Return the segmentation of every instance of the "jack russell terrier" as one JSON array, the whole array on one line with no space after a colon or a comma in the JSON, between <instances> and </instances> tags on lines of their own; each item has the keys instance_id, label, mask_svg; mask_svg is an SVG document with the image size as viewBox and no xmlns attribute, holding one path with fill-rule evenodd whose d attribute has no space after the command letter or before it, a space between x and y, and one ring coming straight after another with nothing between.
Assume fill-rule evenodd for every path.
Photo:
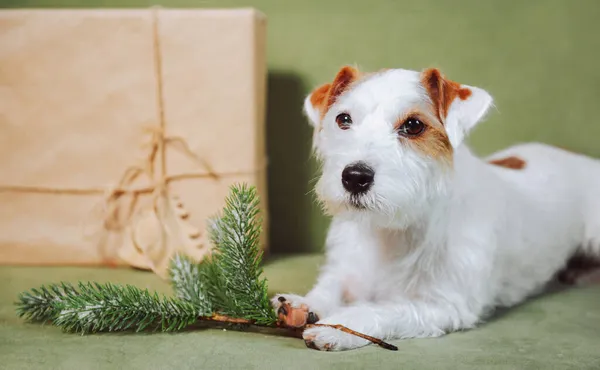
<instances>
[{"instance_id":1,"label":"jack russell terrier","mask_svg":"<svg viewBox=\"0 0 600 370\"><path fill-rule=\"evenodd\" d=\"M496 307L514 305L539 292L563 268L573 255L600 258L600 161L550 146L534 143L514 146L483 160L475 156L463 142L469 131L485 116L492 104L492 97L483 89L450 81L436 69L417 71L391 69L366 75L349 66L341 69L332 82L316 89L306 98L304 110L314 129L314 152L322 164L322 175L316 187L318 197L327 213L333 216L326 242L326 262L314 288L304 297L288 294L274 296L273 303L277 310L284 304L303 310L320 323L342 325L359 332L383 339L395 339L439 336L449 332L472 328ZM329 327L311 327L302 336L309 347L324 350L346 350L368 345L369 341Z\"/></svg>"}]
</instances>

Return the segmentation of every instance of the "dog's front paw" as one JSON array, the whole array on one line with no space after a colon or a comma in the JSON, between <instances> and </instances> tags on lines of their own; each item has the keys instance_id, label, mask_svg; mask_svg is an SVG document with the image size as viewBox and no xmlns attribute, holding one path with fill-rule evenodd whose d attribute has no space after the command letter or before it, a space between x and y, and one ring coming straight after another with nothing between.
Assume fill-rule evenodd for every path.
<instances>
[{"instance_id":1,"label":"dog's front paw","mask_svg":"<svg viewBox=\"0 0 600 370\"><path fill-rule=\"evenodd\" d=\"M323 351L341 351L359 348L369 344L370 342L361 338L330 327L314 327L303 331L303 338L307 347Z\"/></svg>"},{"instance_id":2,"label":"dog's front paw","mask_svg":"<svg viewBox=\"0 0 600 370\"><path fill-rule=\"evenodd\" d=\"M317 322L319 319L316 313L311 311L304 297L288 294L277 294L271 301L280 322L287 326L299 328L303 327L307 324L311 324Z\"/></svg>"}]
</instances>

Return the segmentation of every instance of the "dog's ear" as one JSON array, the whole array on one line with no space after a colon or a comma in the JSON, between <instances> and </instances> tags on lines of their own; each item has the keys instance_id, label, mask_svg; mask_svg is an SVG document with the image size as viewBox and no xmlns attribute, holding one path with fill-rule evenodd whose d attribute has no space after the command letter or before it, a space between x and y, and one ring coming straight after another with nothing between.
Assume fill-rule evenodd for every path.
<instances>
[{"instance_id":1,"label":"dog's ear","mask_svg":"<svg viewBox=\"0 0 600 370\"><path fill-rule=\"evenodd\" d=\"M433 68L422 71L421 80L433 104L437 116L444 125L451 143L455 147L459 146L462 142L465 136L483 117L492 105L492 97L483 89L467 85L463 85L445 78L437 69Z\"/></svg>"},{"instance_id":2,"label":"dog's ear","mask_svg":"<svg viewBox=\"0 0 600 370\"><path fill-rule=\"evenodd\" d=\"M306 98L304 104L304 110L311 124L316 127L319 123L323 112L327 109L327 102L328 96L331 86L332 85L328 83L321 86L312 91Z\"/></svg>"},{"instance_id":3,"label":"dog's ear","mask_svg":"<svg viewBox=\"0 0 600 370\"><path fill-rule=\"evenodd\" d=\"M334 104L336 100L341 94L347 90L351 83L357 80L359 76L359 72L356 68L349 66L345 66L338 72L332 83L325 84L312 91L306 98L304 104L304 110L310 121L313 126L318 126L321 119L331 105Z\"/></svg>"}]
</instances>

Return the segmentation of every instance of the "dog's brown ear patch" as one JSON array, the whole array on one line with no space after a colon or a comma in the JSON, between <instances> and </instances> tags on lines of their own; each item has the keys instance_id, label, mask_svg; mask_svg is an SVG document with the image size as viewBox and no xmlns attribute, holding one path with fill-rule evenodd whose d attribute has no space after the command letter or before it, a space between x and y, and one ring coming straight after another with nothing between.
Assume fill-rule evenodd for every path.
<instances>
[{"instance_id":1,"label":"dog's brown ear patch","mask_svg":"<svg viewBox=\"0 0 600 370\"><path fill-rule=\"evenodd\" d=\"M444 122L451 104L457 96L460 100L466 100L471 96L472 92L470 89L461 87L459 83L446 79L437 68L430 68L422 72L421 82L426 89L431 100L432 100L437 117L442 122Z\"/></svg>"},{"instance_id":2,"label":"dog's brown ear patch","mask_svg":"<svg viewBox=\"0 0 600 370\"><path fill-rule=\"evenodd\" d=\"M315 110L320 114L321 118L324 116L330 106L333 105L338 97L349 88L352 83L359 79L360 73L356 68L348 66L344 66L337 74L333 82L322 85L314 90L310 95L310 103Z\"/></svg>"},{"instance_id":3,"label":"dog's brown ear patch","mask_svg":"<svg viewBox=\"0 0 600 370\"><path fill-rule=\"evenodd\" d=\"M345 66L338 72L334 80L331 84L327 100L327 108L334 104L337 98L345 91L349 88L349 86L359 78L359 72L356 68L349 66Z\"/></svg>"},{"instance_id":4,"label":"dog's brown ear patch","mask_svg":"<svg viewBox=\"0 0 600 370\"><path fill-rule=\"evenodd\" d=\"M526 162L522 159L518 157L514 156L510 156L505 158L493 160L489 162L491 164L511 169L519 170L523 169L526 165Z\"/></svg>"},{"instance_id":5,"label":"dog's brown ear patch","mask_svg":"<svg viewBox=\"0 0 600 370\"><path fill-rule=\"evenodd\" d=\"M322 112L327 108L326 104L328 95L331 85L331 84L327 83L317 88L311 93L310 98L310 102L314 108L321 112Z\"/></svg>"}]
</instances>

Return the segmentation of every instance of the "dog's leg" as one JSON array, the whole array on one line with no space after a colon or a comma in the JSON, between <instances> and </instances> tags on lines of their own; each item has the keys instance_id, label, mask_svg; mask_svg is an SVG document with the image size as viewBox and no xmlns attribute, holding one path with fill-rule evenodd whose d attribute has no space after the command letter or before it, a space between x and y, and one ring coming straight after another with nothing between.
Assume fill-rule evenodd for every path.
<instances>
[{"instance_id":1,"label":"dog's leg","mask_svg":"<svg viewBox=\"0 0 600 370\"><path fill-rule=\"evenodd\" d=\"M290 326L298 326L299 322L294 319L288 320L286 308L292 308L296 314L300 310L313 313L312 318L323 319L338 312L344 301L349 300L349 296L355 296L356 285L352 283L357 279L357 271L363 271L362 281L366 277L373 278L368 273L376 270L379 257L376 252L378 240L369 229L345 220L333 219L326 242L327 258L315 285L305 297L291 294L278 294L272 299L272 303L280 318Z\"/></svg>"},{"instance_id":2,"label":"dog's leg","mask_svg":"<svg viewBox=\"0 0 600 370\"><path fill-rule=\"evenodd\" d=\"M289 309L305 311L307 319L309 323L319 320L319 318L324 318L336 312L341 304L342 296L341 288L338 277L333 271L325 271L319 278L317 283L313 288L305 297L292 294L277 294L272 298L272 303L279 317L283 319L289 326L302 326L303 322L298 322L293 318Z\"/></svg>"},{"instance_id":3,"label":"dog's leg","mask_svg":"<svg viewBox=\"0 0 600 370\"><path fill-rule=\"evenodd\" d=\"M419 302L402 302L404 303L382 305L366 304L343 308L338 312L317 323L326 324L339 324L358 332L384 340L409 338L441 336L447 332L472 327L476 324L479 316L464 307L464 313L455 307ZM314 327L304 331L303 337L308 347L328 351L338 351L358 348L371 343L366 340L330 327Z\"/></svg>"}]
</instances>

